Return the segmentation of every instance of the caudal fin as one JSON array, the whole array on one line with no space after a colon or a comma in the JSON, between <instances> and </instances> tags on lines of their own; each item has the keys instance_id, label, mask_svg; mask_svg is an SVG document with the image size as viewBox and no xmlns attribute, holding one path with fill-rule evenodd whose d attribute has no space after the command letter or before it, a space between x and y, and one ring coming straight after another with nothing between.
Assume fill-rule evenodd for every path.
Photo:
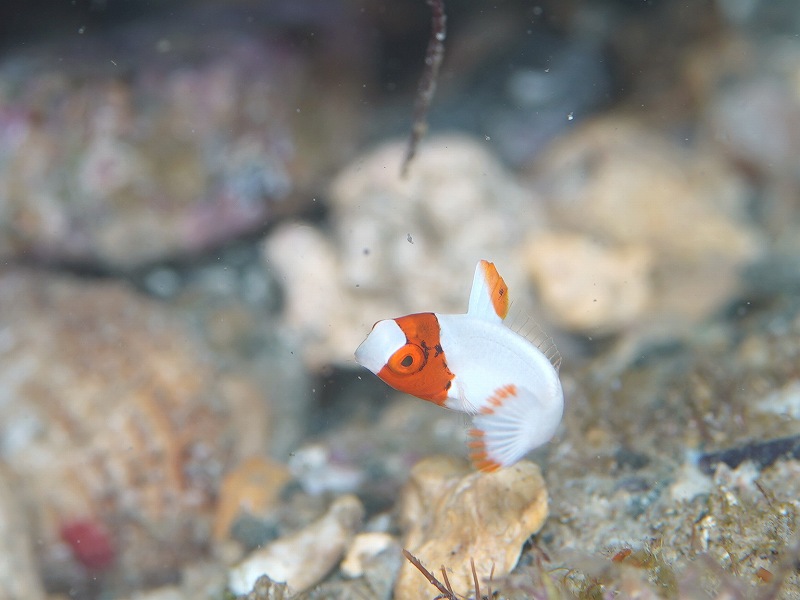
<instances>
[{"instance_id":1,"label":"caudal fin","mask_svg":"<svg viewBox=\"0 0 800 600\"><path fill-rule=\"evenodd\" d=\"M473 427L469 432L471 439L468 444L471 450L470 457L475 467L481 471L492 472L515 463L530 451L548 441L554 433L562 416L563 400L560 394L543 403L532 391L513 385L507 385L497 389L482 410L473 417Z\"/></svg>"}]
</instances>

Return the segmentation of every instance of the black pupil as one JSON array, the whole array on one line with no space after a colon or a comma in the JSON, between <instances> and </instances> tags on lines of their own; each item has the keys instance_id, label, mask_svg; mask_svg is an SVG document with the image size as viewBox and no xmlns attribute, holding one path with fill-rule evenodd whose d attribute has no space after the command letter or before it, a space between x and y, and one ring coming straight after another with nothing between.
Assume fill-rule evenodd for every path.
<instances>
[{"instance_id":1,"label":"black pupil","mask_svg":"<svg viewBox=\"0 0 800 600\"><path fill-rule=\"evenodd\" d=\"M402 367L407 367L411 366L413 362L413 357L410 355L406 355L401 362Z\"/></svg>"}]
</instances>

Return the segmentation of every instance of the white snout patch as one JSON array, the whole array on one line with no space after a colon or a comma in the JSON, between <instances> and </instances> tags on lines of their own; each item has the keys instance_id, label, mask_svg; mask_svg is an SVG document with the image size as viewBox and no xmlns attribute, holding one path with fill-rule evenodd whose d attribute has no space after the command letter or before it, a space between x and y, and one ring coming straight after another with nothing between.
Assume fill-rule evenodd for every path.
<instances>
[{"instance_id":1,"label":"white snout patch","mask_svg":"<svg viewBox=\"0 0 800 600\"><path fill-rule=\"evenodd\" d=\"M368 336L355 351L355 358L358 363L376 374L386 365L390 357L399 349L406 344L406 336L395 320L390 319L377 322Z\"/></svg>"}]
</instances>

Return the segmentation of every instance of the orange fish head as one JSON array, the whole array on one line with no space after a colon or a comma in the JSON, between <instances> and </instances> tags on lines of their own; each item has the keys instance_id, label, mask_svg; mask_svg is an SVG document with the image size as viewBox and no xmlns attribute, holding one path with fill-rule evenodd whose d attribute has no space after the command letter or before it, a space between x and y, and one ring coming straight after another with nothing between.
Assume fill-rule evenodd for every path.
<instances>
[{"instance_id":1,"label":"orange fish head","mask_svg":"<svg viewBox=\"0 0 800 600\"><path fill-rule=\"evenodd\" d=\"M377 322L365 341L357 348L355 355L356 361L376 374L386 383L396 389L439 404L443 403L447 396L452 383L453 375L448 369L440 342L438 318L432 313L421 313Z\"/></svg>"}]
</instances>

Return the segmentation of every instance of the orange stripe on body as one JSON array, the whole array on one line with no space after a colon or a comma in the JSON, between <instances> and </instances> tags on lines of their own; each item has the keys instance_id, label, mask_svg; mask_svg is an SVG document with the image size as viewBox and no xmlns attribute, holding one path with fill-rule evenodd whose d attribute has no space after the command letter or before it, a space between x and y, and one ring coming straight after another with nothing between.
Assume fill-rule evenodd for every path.
<instances>
[{"instance_id":1,"label":"orange stripe on body","mask_svg":"<svg viewBox=\"0 0 800 600\"><path fill-rule=\"evenodd\" d=\"M482 260L481 265L483 272L490 294L491 301L496 314L502 319L506 317L509 309L508 290L506 283L500 275L493 263Z\"/></svg>"}]
</instances>

